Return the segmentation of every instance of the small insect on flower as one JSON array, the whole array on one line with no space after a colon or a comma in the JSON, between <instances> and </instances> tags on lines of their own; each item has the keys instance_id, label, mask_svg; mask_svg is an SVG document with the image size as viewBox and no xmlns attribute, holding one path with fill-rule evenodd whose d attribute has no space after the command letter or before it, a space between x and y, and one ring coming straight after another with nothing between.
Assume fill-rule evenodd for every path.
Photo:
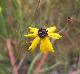
<instances>
[{"instance_id":1,"label":"small insect on flower","mask_svg":"<svg viewBox=\"0 0 80 74\"><path fill-rule=\"evenodd\" d=\"M32 31L32 34L23 35L26 37L35 37L35 38L32 42L31 46L29 48L29 50L35 51L34 50L38 44L39 42L40 44L40 51L43 53L50 52L54 52L54 49L49 39L49 38L58 39L62 37L62 36L57 33L54 33L54 32L56 29L56 27L55 26L45 29L42 28L40 29L29 27L31 33Z\"/></svg>"}]
</instances>

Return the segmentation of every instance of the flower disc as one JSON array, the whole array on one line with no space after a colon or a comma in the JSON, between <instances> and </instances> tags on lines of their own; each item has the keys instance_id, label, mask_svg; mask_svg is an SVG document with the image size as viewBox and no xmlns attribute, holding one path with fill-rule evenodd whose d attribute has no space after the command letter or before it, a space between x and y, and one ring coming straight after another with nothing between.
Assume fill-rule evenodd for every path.
<instances>
[{"instance_id":1,"label":"flower disc","mask_svg":"<svg viewBox=\"0 0 80 74\"><path fill-rule=\"evenodd\" d=\"M38 30L38 36L42 38L46 37L48 34L46 30L47 29L42 29L42 28Z\"/></svg>"}]
</instances>

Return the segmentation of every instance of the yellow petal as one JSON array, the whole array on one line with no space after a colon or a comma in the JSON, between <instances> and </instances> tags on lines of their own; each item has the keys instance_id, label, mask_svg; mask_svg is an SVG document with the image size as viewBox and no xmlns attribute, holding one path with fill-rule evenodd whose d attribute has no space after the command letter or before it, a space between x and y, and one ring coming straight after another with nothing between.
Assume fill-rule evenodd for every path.
<instances>
[{"instance_id":1,"label":"yellow petal","mask_svg":"<svg viewBox=\"0 0 80 74\"><path fill-rule=\"evenodd\" d=\"M55 31L56 30L56 26L55 26L45 29L48 30L48 33L51 33Z\"/></svg>"},{"instance_id":2,"label":"yellow petal","mask_svg":"<svg viewBox=\"0 0 80 74\"><path fill-rule=\"evenodd\" d=\"M52 37L54 39L58 39L62 37L60 34L56 33L48 33L48 36Z\"/></svg>"},{"instance_id":3,"label":"yellow petal","mask_svg":"<svg viewBox=\"0 0 80 74\"><path fill-rule=\"evenodd\" d=\"M43 53L50 52L48 51L54 52L52 45L48 37L44 37L46 38L41 39L40 49L42 53Z\"/></svg>"},{"instance_id":4,"label":"yellow petal","mask_svg":"<svg viewBox=\"0 0 80 74\"><path fill-rule=\"evenodd\" d=\"M38 35L35 33L31 34L23 35L26 37L36 37Z\"/></svg>"},{"instance_id":5,"label":"yellow petal","mask_svg":"<svg viewBox=\"0 0 80 74\"><path fill-rule=\"evenodd\" d=\"M36 28L29 27L30 31L31 32L38 33L38 29Z\"/></svg>"},{"instance_id":6,"label":"yellow petal","mask_svg":"<svg viewBox=\"0 0 80 74\"><path fill-rule=\"evenodd\" d=\"M29 51L31 48L32 52L36 47L38 44L40 40L40 37L36 37L32 42L31 46L29 47Z\"/></svg>"}]
</instances>

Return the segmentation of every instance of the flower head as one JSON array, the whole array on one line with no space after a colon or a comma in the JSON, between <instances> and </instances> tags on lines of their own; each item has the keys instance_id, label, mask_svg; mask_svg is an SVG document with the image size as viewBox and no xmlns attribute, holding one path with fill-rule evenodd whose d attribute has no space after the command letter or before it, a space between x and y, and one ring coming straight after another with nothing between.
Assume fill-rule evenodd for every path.
<instances>
[{"instance_id":1,"label":"flower head","mask_svg":"<svg viewBox=\"0 0 80 74\"><path fill-rule=\"evenodd\" d=\"M29 50L33 50L34 52L34 50L38 44L39 42L40 44L40 51L43 53L50 52L54 52L54 49L49 39L49 38L58 39L62 37L62 36L57 33L54 33L54 32L56 29L56 27L55 26L45 29L42 28L40 29L29 27L31 33L32 31L32 34L23 35L26 37L35 37L33 41L32 42L31 47L30 45Z\"/></svg>"}]
</instances>

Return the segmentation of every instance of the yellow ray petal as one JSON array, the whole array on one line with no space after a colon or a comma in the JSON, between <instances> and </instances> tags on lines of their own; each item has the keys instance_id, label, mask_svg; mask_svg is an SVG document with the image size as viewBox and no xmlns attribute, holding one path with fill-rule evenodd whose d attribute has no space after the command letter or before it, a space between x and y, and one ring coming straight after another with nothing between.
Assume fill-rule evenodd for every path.
<instances>
[{"instance_id":1,"label":"yellow ray petal","mask_svg":"<svg viewBox=\"0 0 80 74\"><path fill-rule=\"evenodd\" d=\"M36 37L38 35L35 33L31 34L23 35L26 37Z\"/></svg>"},{"instance_id":2,"label":"yellow ray petal","mask_svg":"<svg viewBox=\"0 0 80 74\"><path fill-rule=\"evenodd\" d=\"M48 37L44 37L46 38L41 39L40 49L42 53L45 53L51 51L49 52L54 52L52 45Z\"/></svg>"},{"instance_id":3,"label":"yellow ray petal","mask_svg":"<svg viewBox=\"0 0 80 74\"><path fill-rule=\"evenodd\" d=\"M30 31L31 32L38 33L38 29L36 28L29 27Z\"/></svg>"},{"instance_id":4,"label":"yellow ray petal","mask_svg":"<svg viewBox=\"0 0 80 74\"><path fill-rule=\"evenodd\" d=\"M56 33L48 33L48 36L52 37L54 39L58 39L62 37L60 34Z\"/></svg>"},{"instance_id":5,"label":"yellow ray petal","mask_svg":"<svg viewBox=\"0 0 80 74\"><path fill-rule=\"evenodd\" d=\"M40 40L40 37L36 37L32 42L31 46L29 47L29 51L31 48L32 52L36 47L38 44Z\"/></svg>"},{"instance_id":6,"label":"yellow ray petal","mask_svg":"<svg viewBox=\"0 0 80 74\"><path fill-rule=\"evenodd\" d=\"M45 29L48 30L48 33L51 33L55 31L56 30L56 26L55 26Z\"/></svg>"}]
</instances>

